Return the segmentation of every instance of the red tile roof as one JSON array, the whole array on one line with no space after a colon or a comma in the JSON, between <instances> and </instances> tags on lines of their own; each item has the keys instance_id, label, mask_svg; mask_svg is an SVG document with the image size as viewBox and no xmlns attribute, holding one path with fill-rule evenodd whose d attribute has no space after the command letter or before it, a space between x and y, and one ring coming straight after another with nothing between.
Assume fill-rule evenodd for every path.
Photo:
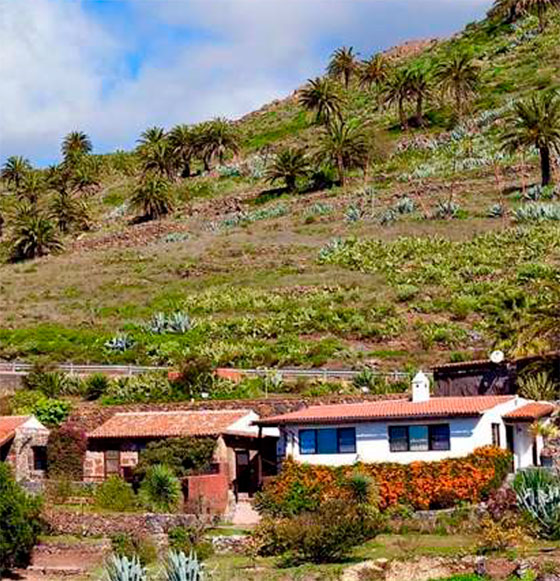
<instances>
[{"instance_id":1,"label":"red tile roof","mask_svg":"<svg viewBox=\"0 0 560 581\"><path fill-rule=\"evenodd\" d=\"M516 421L533 421L551 414L555 409L554 404L534 402L532 403L528 403L504 415L502 419Z\"/></svg>"},{"instance_id":2,"label":"red tile roof","mask_svg":"<svg viewBox=\"0 0 560 581\"><path fill-rule=\"evenodd\" d=\"M480 415L484 412L498 405L513 400L515 396L474 396L470 397L435 397L423 402L417 402L398 400L394 400L348 404L314 406L286 414L262 419L255 423L262 425L277 425L297 423L301 424L314 423L335 423L343 421L359 421L438 417L470 417Z\"/></svg>"},{"instance_id":3,"label":"red tile roof","mask_svg":"<svg viewBox=\"0 0 560 581\"><path fill-rule=\"evenodd\" d=\"M12 438L14 437L16 430L28 420L29 420L30 416L0 416L0 445L2 445Z\"/></svg>"},{"instance_id":4,"label":"red tile roof","mask_svg":"<svg viewBox=\"0 0 560 581\"><path fill-rule=\"evenodd\" d=\"M222 411L209 411L145 412L117 413L87 436L91 438L139 438L162 437L207 436L219 435L227 431L230 426L249 413L249 410L226 410Z\"/></svg>"}]
</instances>

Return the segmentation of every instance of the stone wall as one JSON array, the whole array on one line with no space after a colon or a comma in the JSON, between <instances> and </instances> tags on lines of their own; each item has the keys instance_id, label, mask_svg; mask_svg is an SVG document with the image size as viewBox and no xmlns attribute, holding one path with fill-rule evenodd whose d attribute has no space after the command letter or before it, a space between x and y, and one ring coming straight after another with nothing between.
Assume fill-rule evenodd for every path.
<instances>
[{"instance_id":1,"label":"stone wall","mask_svg":"<svg viewBox=\"0 0 560 581\"><path fill-rule=\"evenodd\" d=\"M82 514L65 510L48 510L45 514L46 520L53 534L87 536L110 536L116 533L127 533L141 535L154 535L166 533L171 529L178 526L188 526L197 522L198 517L188 514L147 514L125 513L106 514L86 513Z\"/></svg>"},{"instance_id":2,"label":"stone wall","mask_svg":"<svg viewBox=\"0 0 560 581\"><path fill-rule=\"evenodd\" d=\"M35 470L34 461L34 447L47 447L49 435L49 431L42 427L22 427L17 430L8 452L7 460L11 465L17 480L20 481L42 481L45 477L45 470Z\"/></svg>"}]
</instances>

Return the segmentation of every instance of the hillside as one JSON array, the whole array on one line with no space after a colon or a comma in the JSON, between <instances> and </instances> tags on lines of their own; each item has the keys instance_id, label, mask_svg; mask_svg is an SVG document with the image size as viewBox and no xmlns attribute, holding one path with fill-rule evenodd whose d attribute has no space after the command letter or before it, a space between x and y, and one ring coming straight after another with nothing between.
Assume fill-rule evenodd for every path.
<instances>
[{"instance_id":1,"label":"hillside","mask_svg":"<svg viewBox=\"0 0 560 581\"><path fill-rule=\"evenodd\" d=\"M504 116L515 99L560 84L560 17L554 13L545 31L539 35L537 18L529 17L512 25L485 21L472 25L451 39L420 44L413 50L394 51L394 67L443 62L451 52L470 50L481 70L481 82L465 117L459 122L451 101L435 89L426 103L426 126L402 131L395 107L377 107L376 96L353 81L345 93L344 114L374 130L371 162L366 173L352 169L344 185L291 193L265 180L265 170L277 152L289 144L314 151L323 132L294 96L267 106L235 123L242 135L240 153L205 173L173 182L174 211L162 219L137 224L128 201L140 178L139 157L133 152L98 156L99 183L80 194L90 207L92 230L65 236L62 251L16 264L9 261L10 216L16 206L15 196L4 183L1 211L6 217L0 271L0 357L9 360L31 360L44 355L55 361L171 364L192 356L202 356L221 366L357 366L368 363L390 371L484 356L495 347L517 354L540 351L555 346L554 313L546 333L537 326L556 308L560 270L558 188L541 188L537 151L505 155L499 146ZM185 333L157 332L149 324L157 313L171 314L179 311L191 318ZM106 343L117 336L126 337L124 347L109 348Z\"/></svg>"}]
</instances>

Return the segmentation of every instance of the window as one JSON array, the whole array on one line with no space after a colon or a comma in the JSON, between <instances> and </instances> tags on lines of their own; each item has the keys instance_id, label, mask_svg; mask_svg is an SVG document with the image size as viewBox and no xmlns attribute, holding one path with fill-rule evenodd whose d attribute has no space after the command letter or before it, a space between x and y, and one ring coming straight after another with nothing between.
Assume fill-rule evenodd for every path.
<instances>
[{"instance_id":1,"label":"window","mask_svg":"<svg viewBox=\"0 0 560 581\"><path fill-rule=\"evenodd\" d=\"M329 428L327 429L307 429L299 431L300 454L304 455L309 454L325 454L356 453L356 437L355 428Z\"/></svg>"},{"instance_id":2,"label":"window","mask_svg":"<svg viewBox=\"0 0 560 581\"><path fill-rule=\"evenodd\" d=\"M120 475L120 451L108 450L105 453L105 470L106 476L116 475Z\"/></svg>"},{"instance_id":3,"label":"window","mask_svg":"<svg viewBox=\"0 0 560 581\"><path fill-rule=\"evenodd\" d=\"M500 428L500 424L496 423L491 424L492 436L492 445L497 447L501 447Z\"/></svg>"},{"instance_id":4,"label":"window","mask_svg":"<svg viewBox=\"0 0 560 581\"><path fill-rule=\"evenodd\" d=\"M389 446L391 452L416 451L445 451L450 450L450 429L448 424L439 424L435 425L389 426Z\"/></svg>"},{"instance_id":5,"label":"window","mask_svg":"<svg viewBox=\"0 0 560 581\"><path fill-rule=\"evenodd\" d=\"M46 446L36 446L32 448L33 456L33 467L34 471L45 471L47 467L47 450Z\"/></svg>"}]
</instances>

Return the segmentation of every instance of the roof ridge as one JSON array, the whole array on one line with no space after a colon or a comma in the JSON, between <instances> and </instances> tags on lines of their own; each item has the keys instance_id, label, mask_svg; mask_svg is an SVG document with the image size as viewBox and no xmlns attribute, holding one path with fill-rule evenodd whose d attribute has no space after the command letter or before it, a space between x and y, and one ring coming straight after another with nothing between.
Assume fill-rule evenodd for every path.
<instances>
[{"instance_id":1,"label":"roof ridge","mask_svg":"<svg viewBox=\"0 0 560 581\"><path fill-rule=\"evenodd\" d=\"M121 412L117 412L111 417L121 416L144 415L163 415L182 414L205 413L214 413L218 414L225 413L249 413L254 410L249 409L242 408L238 409L214 410L164 410L160 411L154 410L155 411Z\"/></svg>"}]
</instances>

